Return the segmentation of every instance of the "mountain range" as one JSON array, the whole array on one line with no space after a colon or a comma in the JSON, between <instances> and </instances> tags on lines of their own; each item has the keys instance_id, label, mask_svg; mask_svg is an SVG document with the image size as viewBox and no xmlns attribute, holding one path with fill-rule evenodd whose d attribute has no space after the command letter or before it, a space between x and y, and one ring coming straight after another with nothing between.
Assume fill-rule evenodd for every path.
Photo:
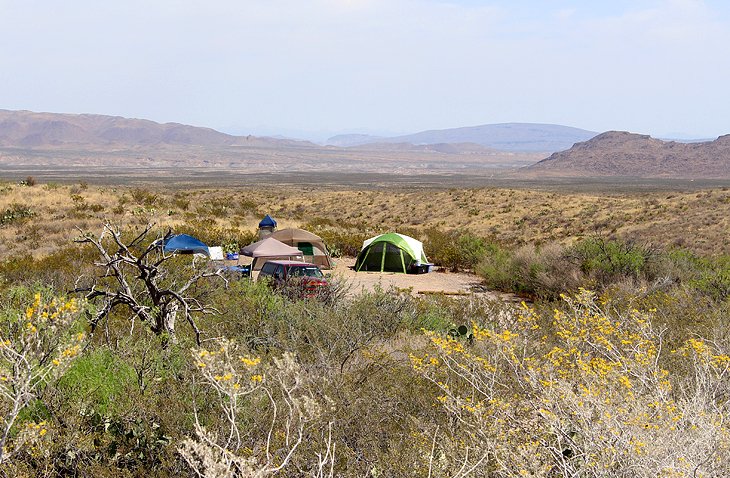
<instances>
[{"instance_id":1,"label":"mountain range","mask_svg":"<svg viewBox=\"0 0 730 478\"><path fill-rule=\"evenodd\" d=\"M258 173L285 172L343 172L403 174L428 174L479 173L491 176L509 173L513 177L538 178L563 177L713 178L730 180L730 134L711 141L684 143L655 139L645 135L614 131L599 134L566 126L522 123L512 123L428 131L409 135L385 138L363 135L337 136L330 141L339 145L319 145L306 141L266 137L229 135L212 129L173 123L162 124L147 120L88 114L79 115L0 110L0 168L22 168L32 171L48 168L150 168L166 168L177 171L204 168L221 172Z\"/></svg>"},{"instance_id":2,"label":"mountain range","mask_svg":"<svg viewBox=\"0 0 730 478\"><path fill-rule=\"evenodd\" d=\"M147 120L88 114L63 114L0 110L0 166L35 169L92 167L103 168L205 168L234 173L303 172L394 172L400 174L438 173L516 168L535 163L545 154L496 151L474 143L415 145L403 142L370 144L360 147L348 148L318 145L307 141L253 136L233 136L210 129L174 123L162 124Z\"/></svg>"},{"instance_id":3,"label":"mountain range","mask_svg":"<svg viewBox=\"0 0 730 478\"><path fill-rule=\"evenodd\" d=\"M408 135L389 137L384 137L356 134L334 136L327 141L328 144L345 147L358 146L375 143L408 143L416 145L427 144L438 144L469 143L478 144L494 150L521 152L543 152L548 153L568 149L575 143L585 141L597 135L598 133L577 128L552 124L526 123L503 123L438 130L430 130Z\"/></svg>"}]
</instances>

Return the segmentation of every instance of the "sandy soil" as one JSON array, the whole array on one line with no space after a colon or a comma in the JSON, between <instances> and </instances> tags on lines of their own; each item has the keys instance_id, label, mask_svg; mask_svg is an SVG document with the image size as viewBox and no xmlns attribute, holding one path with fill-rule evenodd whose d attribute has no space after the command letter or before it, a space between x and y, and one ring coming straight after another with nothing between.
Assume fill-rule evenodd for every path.
<instances>
[{"instance_id":1,"label":"sandy soil","mask_svg":"<svg viewBox=\"0 0 730 478\"><path fill-rule=\"evenodd\" d=\"M436 267L434 271L424 274L414 274L366 272L358 272L354 271L355 258L343 257L335 259L335 266L333 270L323 272L346 282L351 293L356 294L361 292L374 290L378 286L384 290L394 287L400 289L411 289L411 293L415 296L433 294L443 294L451 296L465 296L476 294L490 298L511 302L519 302L521 299L514 295L488 290L481 284L481 280L477 275L466 273L454 273L443 270ZM250 258L242 257L239 262L225 261L227 265L246 264L250 263ZM253 279L257 279L258 271L253 271Z\"/></svg>"},{"instance_id":2,"label":"sandy soil","mask_svg":"<svg viewBox=\"0 0 730 478\"><path fill-rule=\"evenodd\" d=\"M392 287L403 289L412 288L412 295L439 293L450 295L468 295L473 293L504 300L514 300L509 295L486 290L481 284L480 278L474 274L448 272L438 269L426 274L379 273L375 272L355 272L352 268L355 262L355 258L337 258L335 267L331 272L333 276L346 280L350 285L352 291L356 293L366 290L373 290L377 285L386 290Z\"/></svg>"}]
</instances>

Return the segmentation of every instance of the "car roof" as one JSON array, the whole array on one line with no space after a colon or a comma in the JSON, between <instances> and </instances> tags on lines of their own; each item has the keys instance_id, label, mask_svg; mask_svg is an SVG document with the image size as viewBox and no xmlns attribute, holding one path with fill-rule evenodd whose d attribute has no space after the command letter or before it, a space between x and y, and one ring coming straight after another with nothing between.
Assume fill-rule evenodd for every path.
<instances>
[{"instance_id":1,"label":"car roof","mask_svg":"<svg viewBox=\"0 0 730 478\"><path fill-rule=\"evenodd\" d=\"M293 266L307 266L318 267L317 265L300 261L284 260L273 260L269 261L266 261L265 266L266 263L270 263L278 265Z\"/></svg>"}]
</instances>

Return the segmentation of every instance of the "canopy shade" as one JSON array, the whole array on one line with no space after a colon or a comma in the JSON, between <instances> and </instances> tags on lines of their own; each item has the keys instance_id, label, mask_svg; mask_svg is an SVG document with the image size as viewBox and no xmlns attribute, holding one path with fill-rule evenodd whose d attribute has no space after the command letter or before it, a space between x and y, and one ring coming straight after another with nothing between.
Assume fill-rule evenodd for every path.
<instances>
[{"instance_id":1,"label":"canopy shade","mask_svg":"<svg viewBox=\"0 0 730 478\"><path fill-rule=\"evenodd\" d=\"M194 237L186 234L178 234L167 239L163 244L163 251L169 253L197 253L204 254L209 257L210 255L208 246L201 241Z\"/></svg>"},{"instance_id":2,"label":"canopy shade","mask_svg":"<svg viewBox=\"0 0 730 478\"><path fill-rule=\"evenodd\" d=\"M295 247L289 246L272 237L268 237L249 245L241 249L241 254L254 258L252 265L252 270L259 270L264 261L258 260L262 258L269 259L285 259L294 258L303 259L303 255L301 251Z\"/></svg>"}]
</instances>

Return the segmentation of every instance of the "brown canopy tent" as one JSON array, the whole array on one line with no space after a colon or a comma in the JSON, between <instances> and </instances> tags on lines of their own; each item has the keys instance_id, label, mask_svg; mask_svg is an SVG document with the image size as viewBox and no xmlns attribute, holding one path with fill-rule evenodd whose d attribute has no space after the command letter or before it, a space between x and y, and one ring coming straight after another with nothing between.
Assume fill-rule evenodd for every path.
<instances>
[{"instance_id":1,"label":"brown canopy tent","mask_svg":"<svg viewBox=\"0 0 730 478\"><path fill-rule=\"evenodd\" d=\"M268 260L284 260L288 259L297 260L303 260L303 254L299 249L287 245L270 236L266 238L242 248L241 253L246 256L253 257L253 261L251 265L251 270L260 270L264 263Z\"/></svg>"},{"instance_id":2,"label":"brown canopy tent","mask_svg":"<svg viewBox=\"0 0 730 478\"><path fill-rule=\"evenodd\" d=\"M306 261L317 265L323 269L332 269L332 260L322 238L310 232L300 229L289 228L275 231L270 236L285 244L298 248L302 253Z\"/></svg>"}]
</instances>

